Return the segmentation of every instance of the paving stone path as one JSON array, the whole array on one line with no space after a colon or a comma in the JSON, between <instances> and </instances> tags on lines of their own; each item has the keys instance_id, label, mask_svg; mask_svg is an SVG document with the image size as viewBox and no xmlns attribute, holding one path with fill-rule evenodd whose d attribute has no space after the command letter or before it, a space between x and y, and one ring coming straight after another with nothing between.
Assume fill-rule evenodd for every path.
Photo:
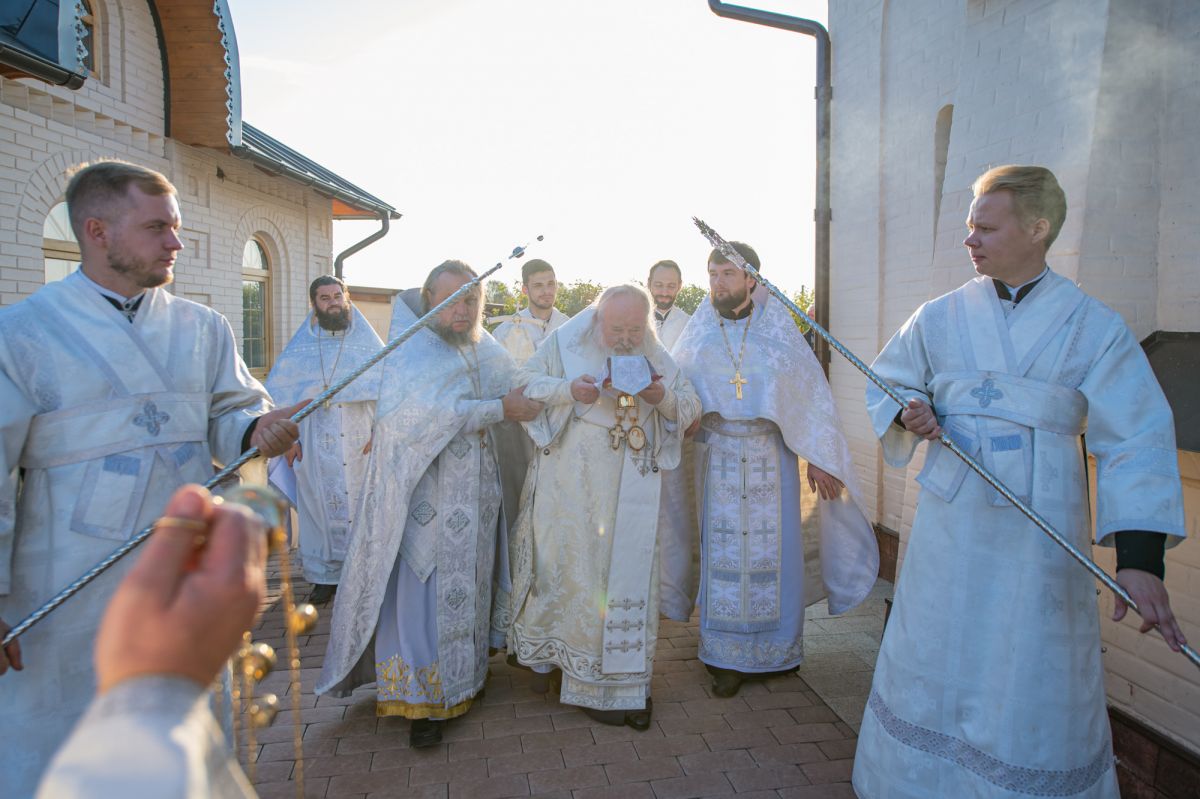
<instances>
[{"instance_id":1,"label":"paving stone path","mask_svg":"<svg viewBox=\"0 0 1200 799\"><path fill-rule=\"evenodd\" d=\"M408 720L375 717L373 688L361 689L348 699L317 698L312 692L329 635L330 607L322 607L319 627L301 640L304 775L306 797L462 797L466 799L537 796L570 799L665 799L735 795L749 799L829 799L855 796L849 784L858 724L882 624L882 598L891 587L883 583L856 614L831 620L819 604L809 609L808 659L802 670L839 709L836 713L802 675L747 684L735 698L714 698L709 691L710 678L697 656L697 623L662 622L653 683L654 711L652 727L645 732L597 724L577 709L529 690L529 672L509 667L500 656L492 658L485 696L466 716L448 723L442 745L418 751L408 747ZM263 799L290 799L295 796L292 712L284 709L272 727L258 734L256 787ZM257 639L283 649L283 620L278 601L272 601L255 634ZM284 708L291 708L287 673L270 674L259 690L277 693ZM309 586L299 585L301 599Z\"/></svg>"}]
</instances>

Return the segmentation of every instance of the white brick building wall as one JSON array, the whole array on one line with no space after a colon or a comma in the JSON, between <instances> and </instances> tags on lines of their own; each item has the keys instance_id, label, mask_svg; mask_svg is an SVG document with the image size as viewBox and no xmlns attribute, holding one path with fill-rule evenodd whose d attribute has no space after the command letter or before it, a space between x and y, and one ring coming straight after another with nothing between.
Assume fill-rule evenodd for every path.
<instances>
[{"instance_id":1,"label":"white brick building wall","mask_svg":"<svg viewBox=\"0 0 1200 799\"><path fill-rule=\"evenodd\" d=\"M1200 327L1200 167L1195 155L1200 131L1200 4L1186 0L924 0L914 3L848 0L829 4L833 63L833 110L831 322L834 334L868 362L919 304L967 282L974 273L961 245L973 179L993 164L1038 162L1055 170L1068 196L1069 218L1049 257L1052 266L1122 313L1139 338L1156 330L1195 331ZM1138 636L1131 623L1103 623L1110 700L1195 750L1200 720L1200 694L1193 667L1154 636ZM919 462L902 471L885 467L863 408L864 377L835 357L830 379L876 521L901 533L901 560L915 509ZM1167 579L1175 610L1194 639L1200 638L1200 542L1195 537L1168 553ZM1200 533L1200 465L1185 452L1185 495L1193 537ZM936 148L939 113L946 114L953 108L945 153ZM1111 552L1097 549L1097 559L1112 569ZM944 181L937 187L939 156L944 157ZM1112 611L1107 596L1100 611Z\"/></svg>"},{"instance_id":2,"label":"white brick building wall","mask_svg":"<svg viewBox=\"0 0 1200 799\"><path fill-rule=\"evenodd\" d=\"M106 157L126 159L161 171L177 186L183 221L181 236L186 246L177 262L173 292L209 305L225 315L240 336L242 320L241 262L244 244L254 235L263 240L271 260L272 350L276 355L308 312L307 285L316 275L329 271L331 260L331 202L316 192L280 178L270 176L226 152L189 146L164 137L163 65L154 25L146 3L138 0L106 0L100 12L100 79L92 77L77 92L29 79L0 79L0 219L0 306L18 302L44 284L43 227L48 210L63 199L68 170L84 162Z\"/></svg>"}]
</instances>

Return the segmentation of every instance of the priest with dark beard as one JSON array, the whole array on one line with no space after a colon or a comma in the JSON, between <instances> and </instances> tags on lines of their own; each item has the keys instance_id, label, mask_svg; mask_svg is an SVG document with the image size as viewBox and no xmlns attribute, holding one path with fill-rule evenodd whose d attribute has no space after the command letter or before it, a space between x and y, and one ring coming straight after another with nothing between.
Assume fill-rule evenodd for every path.
<instances>
[{"instance_id":1,"label":"priest with dark beard","mask_svg":"<svg viewBox=\"0 0 1200 799\"><path fill-rule=\"evenodd\" d=\"M787 309L771 296L756 292L757 281L715 249L707 262L710 288L671 354L700 397L704 411L694 443L697 468L697 503L665 518L661 536L664 564L690 568L690 542L701 539L698 656L714 677L711 693L719 698L735 696L743 683L794 671L804 658L803 633L806 606L826 595L831 614L843 613L862 601L873 586L878 568L878 549L828 382ZM761 268L757 253L744 242L730 244L754 268ZM664 567L663 585L690 586L689 575L670 575ZM803 503L800 486L804 480L816 496ZM802 504L806 514L815 514L819 524L802 524ZM671 547L683 547L683 557L672 557Z\"/></svg>"},{"instance_id":2,"label":"priest with dark beard","mask_svg":"<svg viewBox=\"0 0 1200 799\"><path fill-rule=\"evenodd\" d=\"M299 515L299 547L305 579L315 586L310 601L323 604L331 598L339 582L367 463L366 446L370 438L379 386L379 368L374 368L339 393L334 401L318 409L300 424L300 439L285 456L271 461L271 480L291 498ZM383 347L379 337L352 303L345 282L331 274L316 278L308 288L312 310L274 364L265 386L274 398L295 398L289 404L314 397L352 372Z\"/></svg>"}]
</instances>

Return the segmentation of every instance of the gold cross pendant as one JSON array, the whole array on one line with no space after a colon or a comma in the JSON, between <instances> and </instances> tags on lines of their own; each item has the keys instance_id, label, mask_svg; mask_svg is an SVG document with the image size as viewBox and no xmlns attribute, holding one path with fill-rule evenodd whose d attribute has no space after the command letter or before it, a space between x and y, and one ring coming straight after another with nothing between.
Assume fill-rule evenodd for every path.
<instances>
[{"instance_id":1,"label":"gold cross pendant","mask_svg":"<svg viewBox=\"0 0 1200 799\"><path fill-rule=\"evenodd\" d=\"M743 386L749 382L740 376L740 370L735 372L735 376L728 381L735 386L737 400L743 400Z\"/></svg>"}]
</instances>

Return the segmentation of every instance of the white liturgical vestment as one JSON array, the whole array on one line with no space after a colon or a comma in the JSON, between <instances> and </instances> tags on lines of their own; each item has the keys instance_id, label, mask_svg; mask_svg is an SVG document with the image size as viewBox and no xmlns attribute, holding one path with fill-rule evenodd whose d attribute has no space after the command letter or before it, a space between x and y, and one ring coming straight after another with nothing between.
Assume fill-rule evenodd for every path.
<instances>
[{"instance_id":1,"label":"white liturgical vestment","mask_svg":"<svg viewBox=\"0 0 1200 799\"><path fill-rule=\"evenodd\" d=\"M594 338L595 307L588 308L550 336L528 363L517 382L526 382L526 396L546 404L540 416L525 425L536 447L512 544L514 621L508 639L521 663L540 668L557 666L563 670L561 702L604 710L641 709L648 694L658 625L656 537L661 471L678 465L683 432L699 414L699 400L666 351L656 342L647 356L668 391L657 407L640 400L618 420L615 393L606 392L591 406L573 400L570 382L585 374L598 378L605 372L606 355ZM643 429L646 444L637 452L613 432L618 423L624 430Z\"/></svg>"},{"instance_id":2,"label":"white liturgical vestment","mask_svg":"<svg viewBox=\"0 0 1200 799\"><path fill-rule=\"evenodd\" d=\"M229 323L218 312L160 289L147 289L132 323L79 271L0 312L0 476L6 481L0 499L0 616L11 624L27 615L159 516L174 490L186 483L204 483L213 473L212 461L228 462L240 455L242 439L252 419L271 408L267 395L239 358ZM0 704L6 718L22 721L0 726L0 769L7 794L29 797L47 760L84 709L94 690L92 650L99 619L127 564L122 561L20 638L26 669L0 677ZM18 494L18 467L24 470Z\"/></svg>"},{"instance_id":3,"label":"white liturgical vestment","mask_svg":"<svg viewBox=\"0 0 1200 799\"><path fill-rule=\"evenodd\" d=\"M692 542L701 534L700 629L699 656L706 664L747 673L788 670L803 661L804 607L827 595L831 614L843 613L862 602L876 581L879 563L878 548L828 382L786 308L768 295L754 302L752 315L738 320L722 319L706 297L674 348L675 359L700 396L705 413L696 440L697 503L694 509L681 504L665 520L661 539L665 562L676 568L689 568ZM836 500L821 500L817 506L818 531L805 542L801 526L799 458L811 463L840 480L846 488ZM664 568L664 591L690 581ZM668 475L676 491L686 476ZM736 367L730 353L741 354Z\"/></svg>"},{"instance_id":4,"label":"white liturgical vestment","mask_svg":"<svg viewBox=\"0 0 1200 799\"><path fill-rule=\"evenodd\" d=\"M862 724L852 781L864 799L928 796L981 797L1117 797L1117 787L1105 697L1095 581L1083 568L940 443L931 441L919 480L921 490L910 540ZM990 279L982 277L922 306L890 340L872 367L904 396L931 403L945 431L1085 554L1091 545L1084 446L1097 459L1096 542L1104 546L1118 530L1165 532L1169 547L1184 537L1184 521L1172 414L1141 349L1121 317L1052 271L1006 316ZM867 391L868 408L889 465L905 466L921 439L894 423L899 407L873 386Z\"/></svg>"},{"instance_id":5,"label":"white liturgical vestment","mask_svg":"<svg viewBox=\"0 0 1200 799\"><path fill-rule=\"evenodd\" d=\"M533 446L527 433L519 422L505 421L492 427L492 434L496 442L498 463L503 476L505 514L508 527L514 526L525 476L533 456ZM550 319L543 321L534 316L528 307L519 311L495 329L493 336L509 353L517 367L523 365L550 334L567 322L571 317L552 307Z\"/></svg>"},{"instance_id":6,"label":"white liturgical vestment","mask_svg":"<svg viewBox=\"0 0 1200 799\"><path fill-rule=\"evenodd\" d=\"M513 314L511 318L501 324L495 329L493 336L508 352L518 366L524 364L533 354L539 345L555 330L571 318L555 308L551 308L551 317L547 320L542 320L534 316L528 307Z\"/></svg>"},{"instance_id":7,"label":"white liturgical vestment","mask_svg":"<svg viewBox=\"0 0 1200 799\"><path fill-rule=\"evenodd\" d=\"M320 407L300 423L301 458L291 468L284 457L271 459L271 479L283 488L295 481L296 490L288 494L299 514L299 547L305 580L314 584L335 584L339 581L355 510L363 481L367 457L362 451L370 438L382 366L376 365L340 391L327 407ZM316 324L311 313L274 363L265 385L276 405L289 406L316 396L351 373L382 348L383 343L357 308L353 308L350 326L344 331L327 331Z\"/></svg>"},{"instance_id":8,"label":"white liturgical vestment","mask_svg":"<svg viewBox=\"0 0 1200 799\"><path fill-rule=\"evenodd\" d=\"M505 529L501 521L501 485L489 429L503 418L502 397L510 390L514 372L510 356L485 332L477 345L452 346L427 327L417 333L384 361L373 446L333 614L331 634L316 693L346 696L361 683L376 682L378 714L447 718L463 713L486 679L489 644L493 644L493 601L506 610L508 590ZM417 320L408 293L397 297L390 334L393 338Z\"/></svg>"},{"instance_id":9,"label":"white liturgical vestment","mask_svg":"<svg viewBox=\"0 0 1200 799\"><path fill-rule=\"evenodd\" d=\"M151 674L122 681L92 703L51 763L38 788L37 799L251 799L257 795L235 759L210 710L208 693L189 679Z\"/></svg>"},{"instance_id":10,"label":"white liturgical vestment","mask_svg":"<svg viewBox=\"0 0 1200 799\"><path fill-rule=\"evenodd\" d=\"M657 331L661 343L668 352L672 352L676 343L690 320L691 316L680 308L673 306L669 311L665 320L660 320L655 316Z\"/></svg>"}]
</instances>

